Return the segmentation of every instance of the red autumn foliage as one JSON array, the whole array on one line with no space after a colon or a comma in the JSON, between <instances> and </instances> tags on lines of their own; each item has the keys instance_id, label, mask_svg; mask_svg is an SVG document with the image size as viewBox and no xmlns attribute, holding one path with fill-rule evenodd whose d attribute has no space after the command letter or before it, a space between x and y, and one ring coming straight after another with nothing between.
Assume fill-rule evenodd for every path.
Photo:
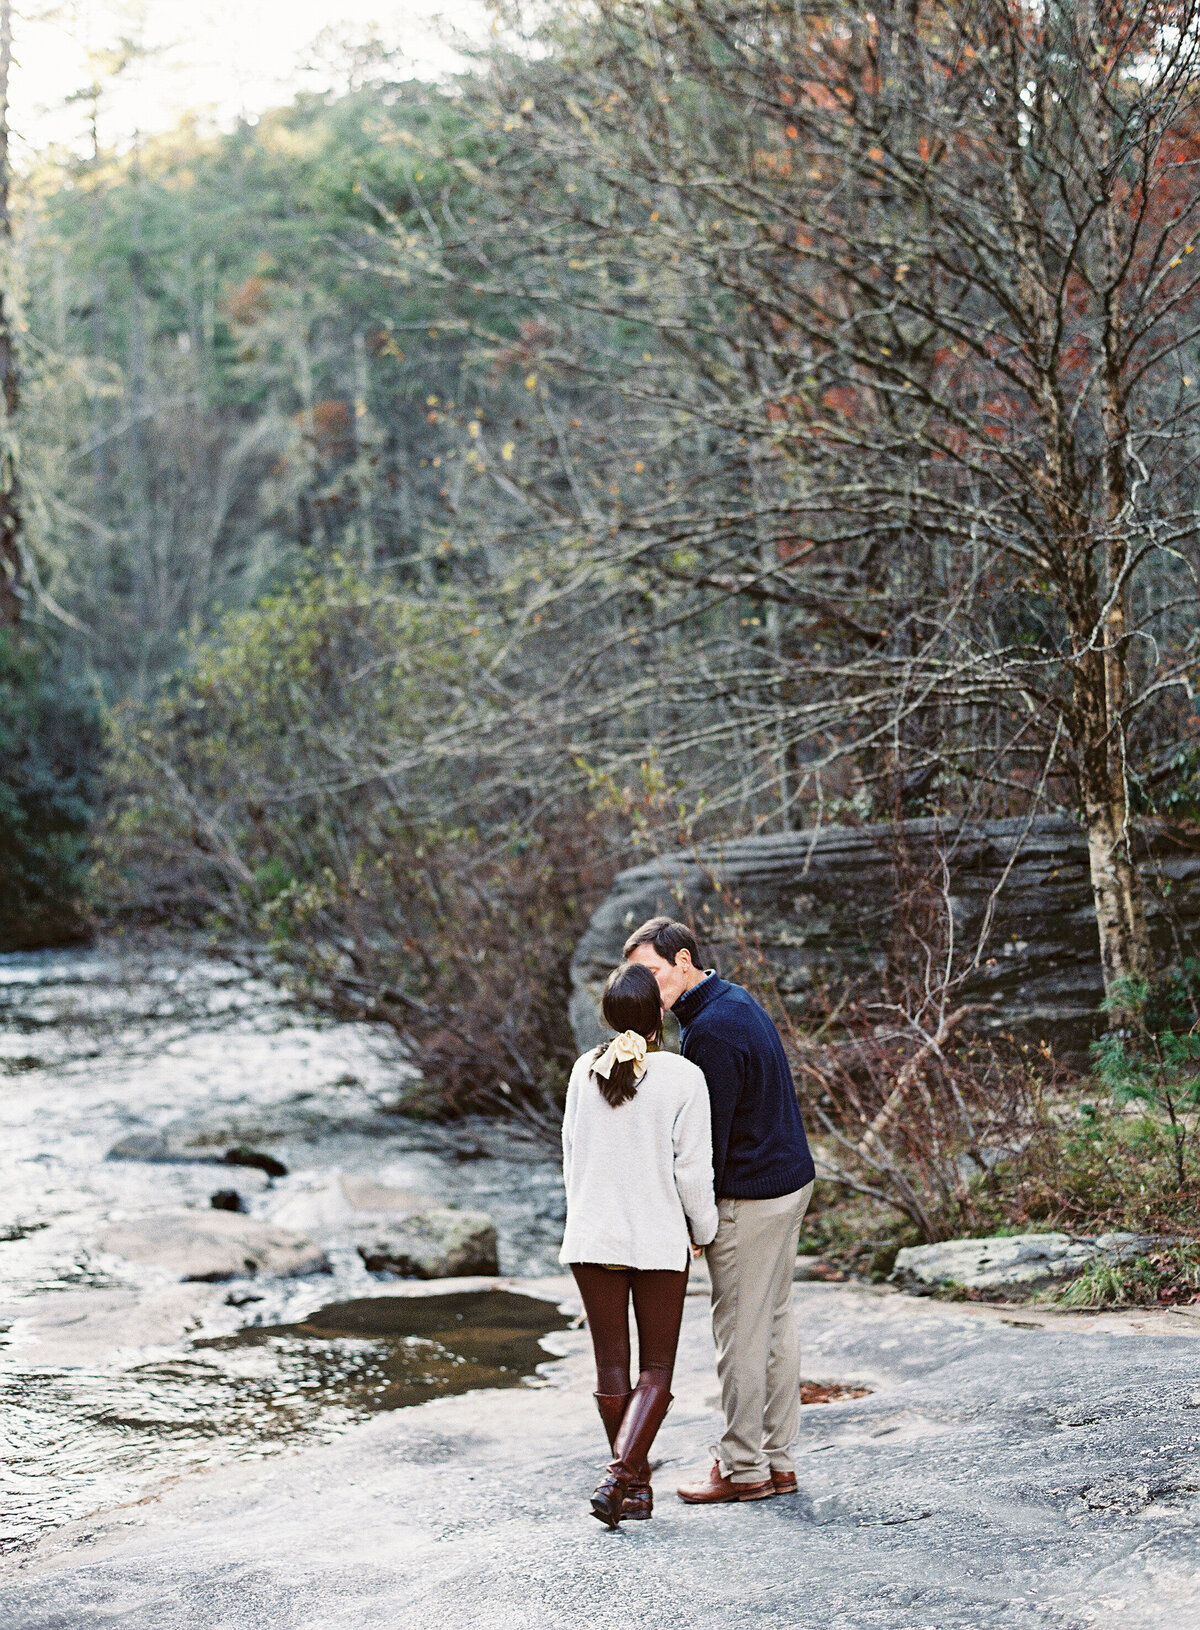
<instances>
[{"instance_id":1,"label":"red autumn foliage","mask_svg":"<svg viewBox=\"0 0 1200 1630\"><path fill-rule=\"evenodd\" d=\"M251 276L226 295L225 310L234 322L244 327L258 321L267 311L269 304L269 285L267 280L260 276Z\"/></svg>"},{"instance_id":2,"label":"red autumn foliage","mask_svg":"<svg viewBox=\"0 0 1200 1630\"><path fill-rule=\"evenodd\" d=\"M335 398L319 400L309 409L295 416L304 437L324 460L336 461L353 455L355 444L353 407L348 402Z\"/></svg>"}]
</instances>

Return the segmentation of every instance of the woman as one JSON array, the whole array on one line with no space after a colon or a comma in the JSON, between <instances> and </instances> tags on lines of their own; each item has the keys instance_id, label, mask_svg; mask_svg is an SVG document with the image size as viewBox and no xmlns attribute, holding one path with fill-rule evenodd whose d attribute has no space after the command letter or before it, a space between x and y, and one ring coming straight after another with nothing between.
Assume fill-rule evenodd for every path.
<instances>
[{"instance_id":1,"label":"woman","mask_svg":"<svg viewBox=\"0 0 1200 1630\"><path fill-rule=\"evenodd\" d=\"M563 1159L568 1215L560 1260L570 1266L582 1298L592 1336L597 1370L596 1400L614 1458L591 1500L593 1515L614 1529L623 1517L649 1518L653 1509L647 1454L671 1401L670 1388L686 1290L690 1249L711 1243L719 1224L713 1189L710 1112L704 1075L693 1063L659 1050L663 1013L656 981L645 967L627 962L608 977L601 1005L605 1021L618 1034L612 1043L583 1055L572 1069L563 1121ZM631 1295L638 1334L639 1378L631 1388L628 1307Z\"/></svg>"}]
</instances>

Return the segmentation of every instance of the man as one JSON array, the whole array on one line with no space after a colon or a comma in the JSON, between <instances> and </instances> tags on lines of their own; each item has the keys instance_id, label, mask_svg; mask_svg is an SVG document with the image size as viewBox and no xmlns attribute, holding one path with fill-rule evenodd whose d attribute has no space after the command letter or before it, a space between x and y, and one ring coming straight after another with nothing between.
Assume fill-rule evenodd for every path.
<instances>
[{"instance_id":1,"label":"man","mask_svg":"<svg viewBox=\"0 0 1200 1630\"><path fill-rule=\"evenodd\" d=\"M679 1487L679 1496L688 1503L708 1504L762 1499L797 1490L792 1448L799 1423L799 1346L792 1306L792 1281L800 1227L813 1190L814 1169L786 1055L772 1020L746 990L701 967L697 939L684 924L658 916L639 927L625 943L624 958L643 964L655 976L663 1004L680 1021L683 1055L704 1070L710 1097L715 1188L720 1219L718 1233L706 1252L712 1283L712 1319L725 1425L709 1478Z\"/></svg>"}]
</instances>

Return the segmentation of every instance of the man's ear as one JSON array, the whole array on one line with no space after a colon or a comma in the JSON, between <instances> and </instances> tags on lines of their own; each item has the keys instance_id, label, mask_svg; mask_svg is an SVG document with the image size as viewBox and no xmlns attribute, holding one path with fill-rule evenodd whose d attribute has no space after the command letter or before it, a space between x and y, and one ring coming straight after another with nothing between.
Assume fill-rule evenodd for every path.
<instances>
[{"instance_id":1,"label":"man's ear","mask_svg":"<svg viewBox=\"0 0 1200 1630\"><path fill-rule=\"evenodd\" d=\"M691 956L690 951L685 948L681 948L676 954L674 961L676 966L688 971L693 969L694 965Z\"/></svg>"}]
</instances>

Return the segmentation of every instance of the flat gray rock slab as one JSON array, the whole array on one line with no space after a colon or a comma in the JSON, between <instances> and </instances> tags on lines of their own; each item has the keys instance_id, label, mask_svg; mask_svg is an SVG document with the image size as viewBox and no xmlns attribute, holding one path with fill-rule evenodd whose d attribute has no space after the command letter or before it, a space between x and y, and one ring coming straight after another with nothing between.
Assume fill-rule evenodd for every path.
<instances>
[{"instance_id":1,"label":"flat gray rock slab","mask_svg":"<svg viewBox=\"0 0 1200 1630\"><path fill-rule=\"evenodd\" d=\"M172 1128L159 1131L131 1133L118 1140L108 1151L106 1158L115 1161L129 1160L150 1163L189 1163L214 1164L223 1162L223 1154L210 1148L198 1148L191 1137Z\"/></svg>"},{"instance_id":2,"label":"flat gray rock slab","mask_svg":"<svg viewBox=\"0 0 1200 1630\"><path fill-rule=\"evenodd\" d=\"M1049 1233L958 1239L899 1250L891 1280L904 1288L919 1289L950 1285L1019 1296L1077 1276L1096 1261L1120 1262L1153 1248L1159 1242L1155 1236L1111 1232L1094 1238Z\"/></svg>"},{"instance_id":3,"label":"flat gray rock slab","mask_svg":"<svg viewBox=\"0 0 1200 1630\"><path fill-rule=\"evenodd\" d=\"M98 1239L102 1251L164 1271L183 1280L221 1281L260 1274L287 1277L329 1270L329 1262L324 1250L305 1238L273 1224L231 1212L214 1210L160 1213L113 1224Z\"/></svg>"},{"instance_id":4,"label":"flat gray rock slab","mask_svg":"<svg viewBox=\"0 0 1200 1630\"><path fill-rule=\"evenodd\" d=\"M11 1630L417 1630L583 1630L592 1625L642 1625L652 1630L1103 1630L1187 1630L1200 1624L1200 1387L1200 1323L1183 1314L1092 1318L937 1304L851 1286L796 1286L806 1377L873 1386L871 1396L802 1410L798 1496L712 1510L682 1506L670 1492L680 1473L703 1466L717 1423L711 1341L703 1301L688 1298L673 1410L659 1439L656 1517L609 1534L587 1514L586 1499L604 1458L590 1394L594 1383L585 1331L558 1336L569 1354L540 1387L440 1400L362 1425L328 1446L185 1478L153 1501L86 1520L8 1563L0 1587L0 1621Z\"/></svg>"}]
</instances>

